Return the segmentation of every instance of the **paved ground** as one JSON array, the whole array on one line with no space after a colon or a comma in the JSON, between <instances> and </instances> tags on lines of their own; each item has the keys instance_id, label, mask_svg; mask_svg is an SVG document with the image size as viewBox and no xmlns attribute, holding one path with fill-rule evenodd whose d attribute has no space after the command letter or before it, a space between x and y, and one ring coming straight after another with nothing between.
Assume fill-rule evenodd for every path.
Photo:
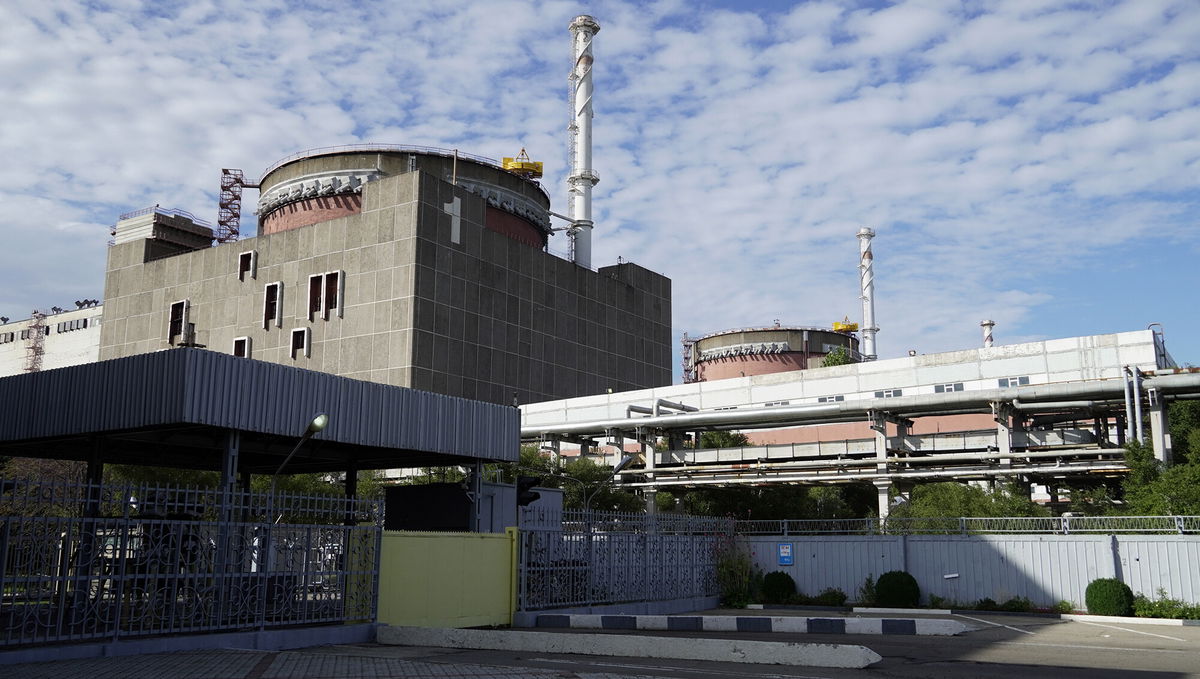
<instances>
[{"instance_id":1,"label":"paved ground","mask_svg":"<svg viewBox=\"0 0 1200 679\"><path fill-rule=\"evenodd\" d=\"M889 677L912 679L927 677L1096 679L1126 677L1134 679L1200 677L1200 627L1171 627L1070 622L1043 618L1000 616L972 616L968 621L980 629L957 637L856 636L854 640L885 656L882 662L866 670L842 670L670 660L659 660L385 646L370 644L319 647L279 652L236 650L197 651L140 656L78 660L0 667L0 674L9 679L331 679L491 677L521 679L608 679L749 677L755 679L838 679L854 677ZM845 635L722 633L721 637L797 643L847 643ZM655 632L659 635L701 638L715 634Z\"/></svg>"}]
</instances>

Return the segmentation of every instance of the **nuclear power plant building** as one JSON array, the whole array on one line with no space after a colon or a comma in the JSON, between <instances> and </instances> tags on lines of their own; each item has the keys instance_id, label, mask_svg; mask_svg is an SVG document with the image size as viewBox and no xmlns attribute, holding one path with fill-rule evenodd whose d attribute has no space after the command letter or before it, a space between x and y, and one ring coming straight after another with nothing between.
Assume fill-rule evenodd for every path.
<instances>
[{"instance_id":1,"label":"nuclear power plant building","mask_svg":"<svg viewBox=\"0 0 1200 679\"><path fill-rule=\"evenodd\" d=\"M671 280L630 262L592 270L546 252L551 231L548 195L536 181L506 170L492 161L455 152L412 147L370 146L300 153L270 167L259 183L259 236L212 246L206 225L175 212L154 208L125 216L117 225L108 258L99 354L101 360L188 345L360 379L497 403L532 402L671 384Z\"/></svg>"}]
</instances>

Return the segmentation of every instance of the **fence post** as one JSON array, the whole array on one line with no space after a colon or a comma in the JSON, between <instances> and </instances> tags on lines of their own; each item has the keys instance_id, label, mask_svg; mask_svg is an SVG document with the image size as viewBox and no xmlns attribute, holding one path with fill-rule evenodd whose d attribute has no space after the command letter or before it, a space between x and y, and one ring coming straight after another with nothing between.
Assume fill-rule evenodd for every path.
<instances>
[{"instance_id":1,"label":"fence post","mask_svg":"<svg viewBox=\"0 0 1200 679\"><path fill-rule=\"evenodd\" d=\"M1173 517L1176 527L1178 533L1181 534L1185 533L1185 524L1184 517L1180 516Z\"/></svg>"},{"instance_id":2,"label":"fence post","mask_svg":"<svg viewBox=\"0 0 1200 679\"><path fill-rule=\"evenodd\" d=\"M958 519L959 523L960 534L965 536L967 533L967 521L965 517L961 517Z\"/></svg>"}]
</instances>

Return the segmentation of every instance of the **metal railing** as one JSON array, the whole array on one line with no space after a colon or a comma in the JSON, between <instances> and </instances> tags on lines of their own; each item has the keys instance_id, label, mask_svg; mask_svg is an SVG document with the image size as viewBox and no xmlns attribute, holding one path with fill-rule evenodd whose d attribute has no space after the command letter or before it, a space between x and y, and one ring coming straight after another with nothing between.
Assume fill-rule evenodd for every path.
<instances>
[{"instance_id":1,"label":"metal railing","mask_svg":"<svg viewBox=\"0 0 1200 679\"><path fill-rule=\"evenodd\" d=\"M127 219L152 213L161 214L169 216L180 216L191 220L197 224L208 227L212 226L211 222L197 217L191 213L180 209L169 209L160 207L156 205L126 213L120 215L118 221Z\"/></svg>"},{"instance_id":2,"label":"metal railing","mask_svg":"<svg viewBox=\"0 0 1200 679\"><path fill-rule=\"evenodd\" d=\"M199 488L52 484L4 481L0 485L0 647L86 640L115 640L156 635L374 620L375 616L381 512L376 501L290 495L274 496Z\"/></svg>"},{"instance_id":3,"label":"metal railing","mask_svg":"<svg viewBox=\"0 0 1200 679\"><path fill-rule=\"evenodd\" d=\"M1200 516L1062 516L1058 517L965 517L889 518L883 521L874 518L829 520L767 520L737 521L735 531L740 535L772 535L791 536L814 535L863 535L882 534L905 535L930 534L995 534L1014 533L1037 534L1110 534L1121 533L1160 534L1200 534Z\"/></svg>"}]
</instances>

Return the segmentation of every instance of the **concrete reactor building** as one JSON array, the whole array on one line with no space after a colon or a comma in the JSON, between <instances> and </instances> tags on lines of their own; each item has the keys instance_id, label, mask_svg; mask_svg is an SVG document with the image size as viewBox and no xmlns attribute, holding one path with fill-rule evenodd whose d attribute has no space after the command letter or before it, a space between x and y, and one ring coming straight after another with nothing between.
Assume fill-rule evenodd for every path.
<instances>
[{"instance_id":1,"label":"concrete reactor building","mask_svg":"<svg viewBox=\"0 0 1200 679\"><path fill-rule=\"evenodd\" d=\"M591 41L600 26L584 15L570 24L575 60L570 149L568 227L552 229L549 195L537 181L542 167L523 154L502 163L453 150L391 145L361 145L311 150L285 158L268 168L257 184L247 183L239 170L225 170L218 228L158 207L124 216L116 226L108 261L99 357L106 360L185 344L372 381L499 403L528 402L665 385L671 382L671 280L630 262L591 269L591 188L599 179L591 167L592 75ZM257 237L236 240L242 186L259 189ZM570 261L550 254L545 246L555 230L565 231L572 247Z\"/></svg>"},{"instance_id":2,"label":"concrete reactor building","mask_svg":"<svg viewBox=\"0 0 1200 679\"><path fill-rule=\"evenodd\" d=\"M158 224L148 235L137 214L118 223L108 262L100 359L115 358L185 344L367 380L494 402L533 401L670 384L670 279L625 262L594 271L543 251L550 232L549 198L536 182L483 159L448 151L385 146L316 150L294 156L270 167L260 182L258 237L171 253L159 241L179 242L166 222L179 216L151 211ZM134 227L146 238L127 238Z\"/></svg>"}]
</instances>

